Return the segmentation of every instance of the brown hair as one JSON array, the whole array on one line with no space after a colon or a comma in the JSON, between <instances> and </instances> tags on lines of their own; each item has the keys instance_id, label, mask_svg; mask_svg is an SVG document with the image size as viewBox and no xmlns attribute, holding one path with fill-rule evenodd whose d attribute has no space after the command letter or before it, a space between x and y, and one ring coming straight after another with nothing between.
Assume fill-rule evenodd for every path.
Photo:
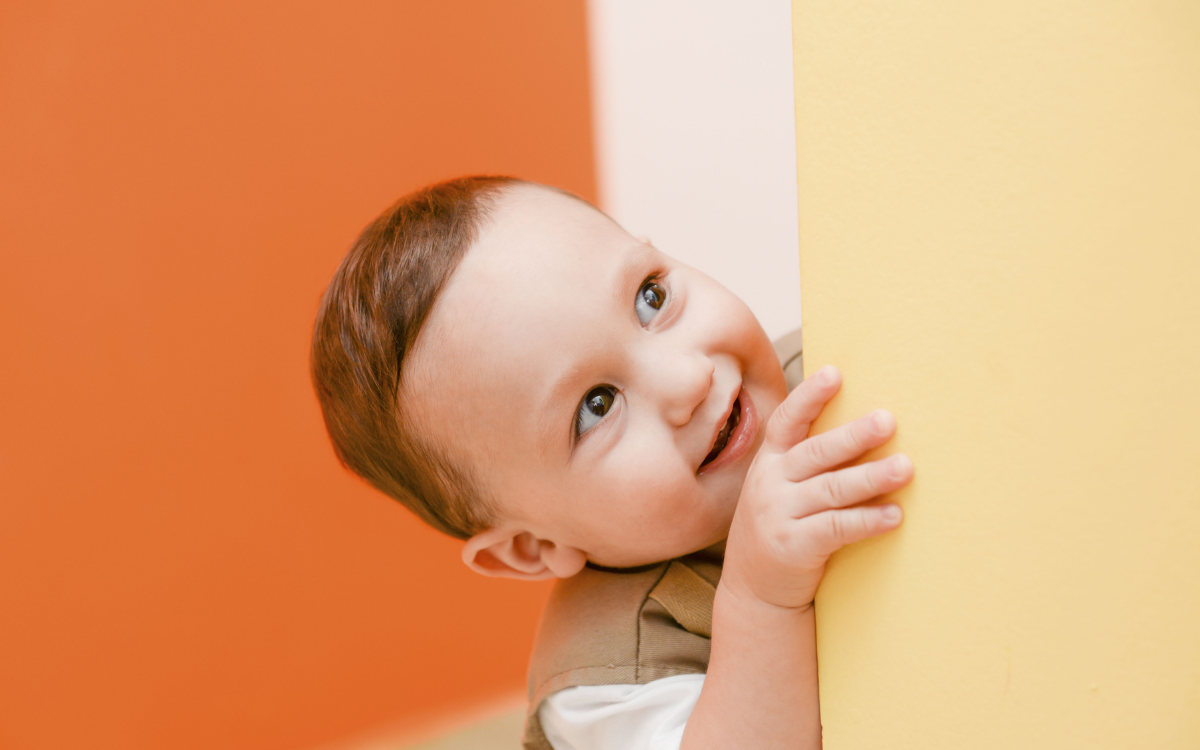
<instances>
[{"instance_id":1,"label":"brown hair","mask_svg":"<svg viewBox=\"0 0 1200 750\"><path fill-rule=\"evenodd\" d=\"M469 469L409 434L398 398L405 354L410 351L439 294L474 241L495 195L505 187L522 182L512 177L471 176L435 184L405 196L365 228L342 261L322 298L314 327L310 361L312 379L334 449L342 464L443 532L463 540L489 527L489 503Z\"/></svg>"}]
</instances>

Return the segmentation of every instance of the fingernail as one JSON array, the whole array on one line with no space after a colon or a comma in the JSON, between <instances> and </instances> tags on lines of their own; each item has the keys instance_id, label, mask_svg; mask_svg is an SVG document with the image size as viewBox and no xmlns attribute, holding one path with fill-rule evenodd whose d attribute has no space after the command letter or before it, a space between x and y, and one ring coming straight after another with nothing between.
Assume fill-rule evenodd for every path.
<instances>
[{"instance_id":1,"label":"fingernail","mask_svg":"<svg viewBox=\"0 0 1200 750\"><path fill-rule=\"evenodd\" d=\"M889 459L886 466L888 475L894 479L899 479L903 477L911 466L911 462L909 458L903 454L897 454Z\"/></svg>"},{"instance_id":2,"label":"fingernail","mask_svg":"<svg viewBox=\"0 0 1200 750\"><path fill-rule=\"evenodd\" d=\"M885 521L892 522L896 522L900 520L902 516L902 512L898 505L887 505L882 507L882 516Z\"/></svg>"},{"instance_id":3,"label":"fingernail","mask_svg":"<svg viewBox=\"0 0 1200 750\"><path fill-rule=\"evenodd\" d=\"M835 377L836 369L830 365L826 365L818 372L817 377L819 384L825 386L832 385L835 381Z\"/></svg>"},{"instance_id":4,"label":"fingernail","mask_svg":"<svg viewBox=\"0 0 1200 750\"><path fill-rule=\"evenodd\" d=\"M879 432L884 432L890 428L892 420L891 414L886 410L881 409L875 411L872 418L873 428Z\"/></svg>"}]
</instances>

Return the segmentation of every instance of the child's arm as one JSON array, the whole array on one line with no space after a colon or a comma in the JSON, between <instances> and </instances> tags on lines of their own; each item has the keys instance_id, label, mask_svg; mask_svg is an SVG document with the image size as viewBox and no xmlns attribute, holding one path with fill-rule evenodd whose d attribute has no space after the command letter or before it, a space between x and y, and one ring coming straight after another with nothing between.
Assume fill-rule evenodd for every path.
<instances>
[{"instance_id":1,"label":"child's arm","mask_svg":"<svg viewBox=\"0 0 1200 750\"><path fill-rule=\"evenodd\" d=\"M798 386L767 421L765 441L748 474L730 532L723 573L714 604L712 653L704 687L685 729L681 750L736 747L769 748L820 748L821 736L818 700L813 599L829 555L845 545L889 531L900 523L900 511L896 505L850 507L908 484L913 466L903 455L842 469L835 468L888 441L896 430L893 417L881 411L808 439L810 425L841 385L840 373L828 366Z\"/></svg>"}]
</instances>

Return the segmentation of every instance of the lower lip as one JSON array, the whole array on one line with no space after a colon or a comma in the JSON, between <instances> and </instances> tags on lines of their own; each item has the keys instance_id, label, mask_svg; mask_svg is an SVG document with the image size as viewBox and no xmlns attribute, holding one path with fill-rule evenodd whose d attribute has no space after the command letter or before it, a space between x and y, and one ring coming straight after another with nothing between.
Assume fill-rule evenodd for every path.
<instances>
[{"instance_id":1,"label":"lower lip","mask_svg":"<svg viewBox=\"0 0 1200 750\"><path fill-rule=\"evenodd\" d=\"M744 387L740 392L738 398L741 410L739 421L731 435L723 451L711 462L703 466L698 473L709 473L746 455L753 444L758 430L758 415L753 403Z\"/></svg>"}]
</instances>

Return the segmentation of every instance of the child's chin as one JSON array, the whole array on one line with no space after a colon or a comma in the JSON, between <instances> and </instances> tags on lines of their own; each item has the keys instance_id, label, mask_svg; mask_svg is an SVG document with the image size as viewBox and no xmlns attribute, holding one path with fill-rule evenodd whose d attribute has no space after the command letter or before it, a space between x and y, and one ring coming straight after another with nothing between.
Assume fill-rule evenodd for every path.
<instances>
[{"instance_id":1,"label":"child's chin","mask_svg":"<svg viewBox=\"0 0 1200 750\"><path fill-rule=\"evenodd\" d=\"M588 557L594 565L613 568L629 568L652 564L711 549L722 552L732 519L732 508L727 518L722 519L703 529L695 529L685 536L659 540L662 543L653 543L635 551L630 549L621 550L613 549L606 553Z\"/></svg>"}]
</instances>

